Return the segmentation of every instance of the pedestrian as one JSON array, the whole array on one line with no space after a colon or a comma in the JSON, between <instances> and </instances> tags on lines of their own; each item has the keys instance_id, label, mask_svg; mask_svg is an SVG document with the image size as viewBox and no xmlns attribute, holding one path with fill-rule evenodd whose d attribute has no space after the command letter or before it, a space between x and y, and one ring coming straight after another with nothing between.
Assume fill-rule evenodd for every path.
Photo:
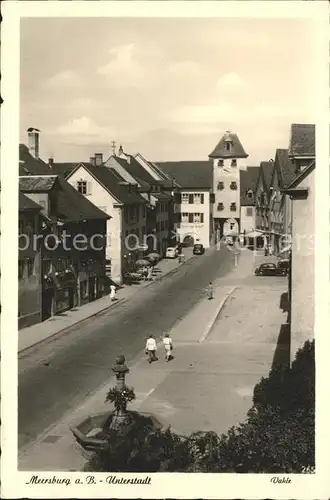
<instances>
[{"instance_id":1,"label":"pedestrian","mask_svg":"<svg viewBox=\"0 0 330 500\"><path fill-rule=\"evenodd\" d=\"M170 361L173 357L171 353L172 353L173 347L172 339L170 338L169 333L166 333L163 339L163 343L165 350L165 358L166 362Z\"/></svg>"},{"instance_id":2,"label":"pedestrian","mask_svg":"<svg viewBox=\"0 0 330 500\"><path fill-rule=\"evenodd\" d=\"M151 265L148 269L147 280L150 281L152 280L152 270L153 272Z\"/></svg>"},{"instance_id":3,"label":"pedestrian","mask_svg":"<svg viewBox=\"0 0 330 500\"><path fill-rule=\"evenodd\" d=\"M157 348L155 338L154 340L153 335L149 335L149 336L146 343L146 353L148 357L148 362L151 363L154 361L157 361L158 359L156 356L156 352Z\"/></svg>"},{"instance_id":4,"label":"pedestrian","mask_svg":"<svg viewBox=\"0 0 330 500\"><path fill-rule=\"evenodd\" d=\"M210 282L207 288L207 290L208 300L212 300L213 298L213 286L212 282Z\"/></svg>"},{"instance_id":5,"label":"pedestrian","mask_svg":"<svg viewBox=\"0 0 330 500\"><path fill-rule=\"evenodd\" d=\"M110 299L112 303L115 299L116 293L116 286L113 284L111 284L110 289Z\"/></svg>"}]
</instances>

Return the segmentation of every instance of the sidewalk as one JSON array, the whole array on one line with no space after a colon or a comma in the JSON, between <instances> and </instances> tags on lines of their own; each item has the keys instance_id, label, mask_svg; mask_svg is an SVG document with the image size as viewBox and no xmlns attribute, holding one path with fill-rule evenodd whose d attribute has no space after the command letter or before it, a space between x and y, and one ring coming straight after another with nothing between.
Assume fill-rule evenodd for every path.
<instances>
[{"instance_id":1,"label":"sidewalk","mask_svg":"<svg viewBox=\"0 0 330 500\"><path fill-rule=\"evenodd\" d=\"M253 386L263 377L268 375L277 342L277 336L283 316L278 306L281 285L258 288L258 280L253 288L242 286L239 276L244 275L251 264L251 256L246 255L232 274L237 276L237 284L228 286L223 278L214 283L214 300L203 299L171 330L174 346L174 359L169 363L165 363L162 345L158 350L159 361L150 365L146 362L144 349L129 366L130 372L127 377L127 385L135 387L136 400L130 405L130 409L153 413L163 424L182 434L187 434L197 430L213 430L219 433L226 432L230 426L243 421L252 401ZM116 383L112 378L80 407L66 415L61 422L46 431L30 449L19 455L19 470L45 470L82 471L85 461L70 431L70 426L92 414L112 409L104 401L107 390ZM239 272L242 265L245 272Z\"/></svg>"},{"instance_id":2,"label":"sidewalk","mask_svg":"<svg viewBox=\"0 0 330 500\"><path fill-rule=\"evenodd\" d=\"M136 285L125 285L119 289L116 301L110 303L110 297L107 295L90 303L84 305L67 311L63 313L52 317L41 323L19 330L18 335L18 352L20 353L27 349L56 335L84 321L105 311L130 298L143 288L152 285L153 283L174 272L193 257L192 248L184 248L185 259L184 263L179 263L177 259L164 259L159 262L155 269L155 273L151 282L146 281Z\"/></svg>"}]
</instances>

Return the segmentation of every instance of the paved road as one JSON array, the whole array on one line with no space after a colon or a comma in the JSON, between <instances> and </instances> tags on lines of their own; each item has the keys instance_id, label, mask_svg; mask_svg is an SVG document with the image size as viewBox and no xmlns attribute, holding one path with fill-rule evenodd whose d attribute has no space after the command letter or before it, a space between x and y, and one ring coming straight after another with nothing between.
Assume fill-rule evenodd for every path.
<instances>
[{"instance_id":1,"label":"paved road","mask_svg":"<svg viewBox=\"0 0 330 500\"><path fill-rule=\"evenodd\" d=\"M176 273L144 289L129 301L119 304L108 312L90 320L46 345L40 347L19 360L18 391L18 443L20 448L30 443L49 426L61 418L66 412L80 404L109 378L109 371L119 353L124 353L129 363L144 347L145 338L151 333L158 337L191 310L201 297L203 290L209 282L227 274L233 268L234 262L233 253L223 247L219 250L212 249L206 255L194 258L178 269Z\"/></svg>"}]
</instances>

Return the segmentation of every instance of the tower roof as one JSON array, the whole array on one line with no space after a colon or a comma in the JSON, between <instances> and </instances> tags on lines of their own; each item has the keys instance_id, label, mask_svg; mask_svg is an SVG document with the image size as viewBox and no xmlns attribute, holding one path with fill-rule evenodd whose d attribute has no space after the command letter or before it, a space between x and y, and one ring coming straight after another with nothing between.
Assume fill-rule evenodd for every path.
<instances>
[{"instance_id":1,"label":"tower roof","mask_svg":"<svg viewBox=\"0 0 330 500\"><path fill-rule=\"evenodd\" d=\"M237 135L237 134L227 131L220 140L211 154L210 152L209 158L247 158L248 156L243 147ZM229 143L230 147L227 146Z\"/></svg>"}]
</instances>

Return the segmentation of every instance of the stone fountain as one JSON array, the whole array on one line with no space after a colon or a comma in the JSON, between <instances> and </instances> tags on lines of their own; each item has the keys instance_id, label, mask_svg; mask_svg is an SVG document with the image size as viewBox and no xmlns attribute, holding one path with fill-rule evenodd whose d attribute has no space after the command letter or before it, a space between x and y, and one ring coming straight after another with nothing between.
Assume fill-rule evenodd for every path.
<instances>
[{"instance_id":1,"label":"stone fountain","mask_svg":"<svg viewBox=\"0 0 330 500\"><path fill-rule=\"evenodd\" d=\"M151 414L127 410L127 404L135 398L134 391L126 386L125 382L126 376L130 371L126 364L125 356L121 355L117 358L112 370L116 377L116 385L108 392L106 400L114 403L115 409L97 414L89 415L76 425L70 428L83 454L88 457L95 452L108 449L108 442L107 438L109 431L114 431L121 435L125 435L132 425L140 419L146 420L151 430L156 430L163 427L160 421Z\"/></svg>"}]
</instances>

